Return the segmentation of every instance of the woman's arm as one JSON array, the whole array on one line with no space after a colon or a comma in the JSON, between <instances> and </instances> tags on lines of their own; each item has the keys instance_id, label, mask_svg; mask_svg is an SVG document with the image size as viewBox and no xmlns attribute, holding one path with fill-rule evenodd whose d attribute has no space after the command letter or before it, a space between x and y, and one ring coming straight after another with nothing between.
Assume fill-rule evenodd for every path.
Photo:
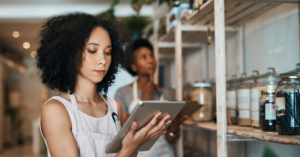
<instances>
[{"instance_id":1,"label":"woman's arm","mask_svg":"<svg viewBox=\"0 0 300 157\"><path fill-rule=\"evenodd\" d=\"M65 156L79 157L78 147L77 146L76 141L71 131L72 125L70 118L67 111L65 107L60 101L56 100L52 100L48 102L42 107L41 119L42 131L44 135L47 142L48 147L52 157L67 157Z\"/></svg>"}]
</instances>

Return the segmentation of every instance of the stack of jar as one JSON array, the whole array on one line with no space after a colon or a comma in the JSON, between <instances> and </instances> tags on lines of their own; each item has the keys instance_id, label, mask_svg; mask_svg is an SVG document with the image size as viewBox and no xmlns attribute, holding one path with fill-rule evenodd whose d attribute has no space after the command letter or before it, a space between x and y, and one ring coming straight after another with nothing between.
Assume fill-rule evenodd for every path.
<instances>
[{"instance_id":1,"label":"stack of jar","mask_svg":"<svg viewBox=\"0 0 300 157\"><path fill-rule=\"evenodd\" d=\"M254 84L254 80L259 74L260 73L256 70L254 70L251 76L247 77L247 74L245 73L244 72L241 76L241 83L237 91L237 97L238 115L238 125L247 126L251 126L252 122L251 124L250 104L251 104L250 93L251 89Z\"/></svg>"},{"instance_id":2,"label":"stack of jar","mask_svg":"<svg viewBox=\"0 0 300 157\"><path fill-rule=\"evenodd\" d=\"M198 121L209 121L213 120L213 101L212 103L213 97L211 89L211 84L209 83L196 83L193 85L195 89L191 92L191 98L193 101L197 101L199 104L204 105L204 106L194 113L191 117L193 120Z\"/></svg>"},{"instance_id":3,"label":"stack of jar","mask_svg":"<svg viewBox=\"0 0 300 157\"><path fill-rule=\"evenodd\" d=\"M227 90L226 94L227 98L227 103L229 110L231 120L232 124L237 124L237 98L236 96L237 90L240 85L240 81L237 77L237 75L233 75L231 79L232 80L227 81Z\"/></svg>"},{"instance_id":4,"label":"stack of jar","mask_svg":"<svg viewBox=\"0 0 300 157\"><path fill-rule=\"evenodd\" d=\"M275 68L271 67L267 69L267 73L260 75L257 77L255 77L255 83L252 88L251 91L251 117L252 127L261 127L259 122L260 120L260 115L262 116L263 113L265 115L264 119L265 120L261 119L263 123L264 122L270 120L269 124L267 125L271 125L275 127L275 122L271 123L272 120L276 120L275 116L275 112L268 116L269 111L266 105L265 109L262 105L263 104L265 104L265 99L273 99L272 96L274 97L275 89L276 91L277 84L280 80L280 77L276 72ZM259 113L261 107L263 107L264 111L260 114ZM268 96L268 98L264 98L263 96ZM262 99L264 100L260 100L260 98Z\"/></svg>"}]
</instances>

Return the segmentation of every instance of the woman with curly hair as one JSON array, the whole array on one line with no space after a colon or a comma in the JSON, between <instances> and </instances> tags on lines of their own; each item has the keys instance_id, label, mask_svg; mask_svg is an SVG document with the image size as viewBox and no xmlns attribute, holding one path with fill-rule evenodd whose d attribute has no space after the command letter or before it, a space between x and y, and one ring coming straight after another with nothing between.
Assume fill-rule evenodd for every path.
<instances>
[{"instance_id":1,"label":"woman with curly hair","mask_svg":"<svg viewBox=\"0 0 300 157\"><path fill-rule=\"evenodd\" d=\"M157 100L163 101L166 100L170 101L174 100L172 96L171 92L153 83L152 77L155 72L157 63L153 52L153 48L151 43L147 40L140 38L132 42L131 45L126 52L126 56L134 56L126 60L125 67L129 73L133 76L137 76L137 80L130 84L126 86L120 88L116 91L115 98L118 101L122 104L123 114L123 118L124 122L127 120L130 114L134 109L140 100L144 101ZM167 157L174 157L174 155L170 143L175 142L179 135L179 131L180 125L188 116L179 117L177 116L173 121L173 122L167 130L166 136L161 136L158 140L150 150L146 152L142 152L137 155L140 157L156 157L160 156Z\"/></svg>"},{"instance_id":2,"label":"woman with curly hair","mask_svg":"<svg viewBox=\"0 0 300 157\"><path fill-rule=\"evenodd\" d=\"M89 14L83 13L70 13L51 17L47 22L40 33L40 44L36 58L37 64L41 77L43 83L47 84L50 88L59 90L60 93L46 101L42 108L40 129L46 143L49 157L109 157L113 156L120 157L128 157L136 155L137 149L144 143L165 133L164 128L171 123L169 114L163 118L158 125L155 125L161 113L157 113L148 125L136 132L137 125L136 122L132 122L131 129L122 142L122 149L116 154L106 154L105 149L112 141L114 137L120 129L122 122L122 110L121 104L113 99L106 96L109 86L113 83L120 64L124 57L132 57L124 55L125 48L128 42L126 31L122 30L123 26L116 22L96 18Z\"/></svg>"}]
</instances>

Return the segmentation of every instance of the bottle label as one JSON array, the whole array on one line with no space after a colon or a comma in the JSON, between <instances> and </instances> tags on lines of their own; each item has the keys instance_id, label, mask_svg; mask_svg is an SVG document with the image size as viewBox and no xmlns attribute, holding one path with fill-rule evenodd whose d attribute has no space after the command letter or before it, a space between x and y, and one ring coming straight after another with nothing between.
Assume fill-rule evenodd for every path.
<instances>
[{"instance_id":1,"label":"bottle label","mask_svg":"<svg viewBox=\"0 0 300 157\"><path fill-rule=\"evenodd\" d=\"M238 96L238 109L250 109L250 90L248 89L239 89L237 94Z\"/></svg>"},{"instance_id":2,"label":"bottle label","mask_svg":"<svg viewBox=\"0 0 300 157\"><path fill-rule=\"evenodd\" d=\"M259 118L259 111L251 111L251 120L257 120L258 122Z\"/></svg>"},{"instance_id":3,"label":"bottle label","mask_svg":"<svg viewBox=\"0 0 300 157\"><path fill-rule=\"evenodd\" d=\"M231 109L236 109L236 91L234 90L232 91L227 91L227 99L228 107Z\"/></svg>"},{"instance_id":4,"label":"bottle label","mask_svg":"<svg viewBox=\"0 0 300 157\"><path fill-rule=\"evenodd\" d=\"M283 97L277 97L275 100L276 115L279 116L284 116L286 115L285 106L285 98Z\"/></svg>"},{"instance_id":5,"label":"bottle label","mask_svg":"<svg viewBox=\"0 0 300 157\"><path fill-rule=\"evenodd\" d=\"M250 118L250 111L248 110L239 110L238 116L239 118L243 118L247 119Z\"/></svg>"},{"instance_id":6,"label":"bottle label","mask_svg":"<svg viewBox=\"0 0 300 157\"><path fill-rule=\"evenodd\" d=\"M258 111L259 109L259 91L255 89L253 90L251 90L251 95L250 93L251 97L251 110L254 111Z\"/></svg>"},{"instance_id":7,"label":"bottle label","mask_svg":"<svg viewBox=\"0 0 300 157\"><path fill-rule=\"evenodd\" d=\"M268 120L276 120L276 116L275 103L265 103L265 119Z\"/></svg>"},{"instance_id":8,"label":"bottle label","mask_svg":"<svg viewBox=\"0 0 300 157\"><path fill-rule=\"evenodd\" d=\"M237 117L235 108L234 110L230 109L229 108L230 116L230 117L235 118L233 117Z\"/></svg>"}]
</instances>

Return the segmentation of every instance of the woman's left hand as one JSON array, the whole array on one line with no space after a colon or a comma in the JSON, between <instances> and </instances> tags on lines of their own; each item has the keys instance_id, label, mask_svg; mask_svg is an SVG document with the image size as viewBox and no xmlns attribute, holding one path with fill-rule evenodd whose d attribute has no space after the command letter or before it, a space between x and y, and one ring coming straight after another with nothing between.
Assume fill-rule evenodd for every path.
<instances>
[{"instance_id":1,"label":"woman's left hand","mask_svg":"<svg viewBox=\"0 0 300 157\"><path fill-rule=\"evenodd\" d=\"M175 141L179 136L180 130L180 126L188 117L188 115L185 115L181 117L177 116L170 125L170 126L167 130L166 137L167 141L171 143Z\"/></svg>"}]
</instances>

